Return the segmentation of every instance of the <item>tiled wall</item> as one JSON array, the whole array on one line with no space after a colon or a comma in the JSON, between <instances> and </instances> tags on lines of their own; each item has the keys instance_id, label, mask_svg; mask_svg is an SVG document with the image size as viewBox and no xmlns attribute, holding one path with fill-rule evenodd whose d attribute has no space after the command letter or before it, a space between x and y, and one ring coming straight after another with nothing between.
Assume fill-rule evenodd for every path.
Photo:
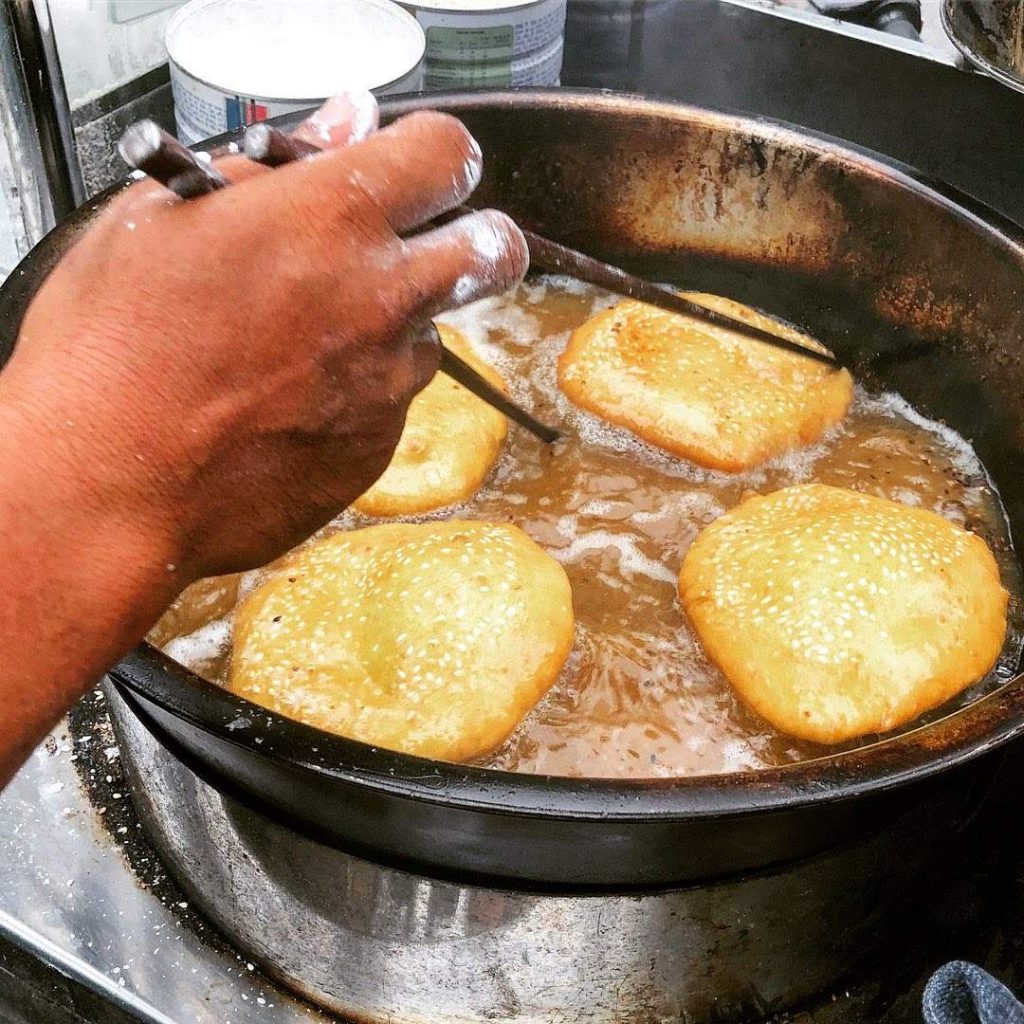
<instances>
[{"instance_id":1,"label":"tiled wall","mask_svg":"<svg viewBox=\"0 0 1024 1024\"><path fill-rule=\"evenodd\" d=\"M91 103L130 83L166 61L163 37L166 24L184 0L47 0L71 109Z\"/></svg>"},{"instance_id":2,"label":"tiled wall","mask_svg":"<svg viewBox=\"0 0 1024 1024\"><path fill-rule=\"evenodd\" d=\"M174 129L173 104L166 64L100 98L75 108L72 113L77 152L86 194L93 195L125 176L128 169L117 153L116 144L126 127L133 122L143 118L151 118L173 133Z\"/></svg>"}]
</instances>

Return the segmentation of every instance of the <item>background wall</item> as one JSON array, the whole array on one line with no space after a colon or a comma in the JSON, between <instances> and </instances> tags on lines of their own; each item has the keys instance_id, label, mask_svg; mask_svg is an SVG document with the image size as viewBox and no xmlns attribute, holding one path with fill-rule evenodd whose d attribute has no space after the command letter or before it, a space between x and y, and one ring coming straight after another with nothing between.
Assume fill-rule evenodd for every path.
<instances>
[{"instance_id":1,"label":"background wall","mask_svg":"<svg viewBox=\"0 0 1024 1024\"><path fill-rule=\"evenodd\" d=\"M79 107L129 82L167 61L162 36L167 22L184 0L49 0L48 4L71 108Z\"/></svg>"}]
</instances>

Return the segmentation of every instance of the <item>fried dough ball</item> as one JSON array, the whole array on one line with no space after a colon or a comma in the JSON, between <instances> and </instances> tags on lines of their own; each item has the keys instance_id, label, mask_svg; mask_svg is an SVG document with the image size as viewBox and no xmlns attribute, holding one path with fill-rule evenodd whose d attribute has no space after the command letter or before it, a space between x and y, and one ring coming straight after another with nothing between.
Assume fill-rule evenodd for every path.
<instances>
[{"instance_id":1,"label":"fried dough ball","mask_svg":"<svg viewBox=\"0 0 1024 1024\"><path fill-rule=\"evenodd\" d=\"M464 761L496 748L553 683L572 647L574 624L570 586L563 568L515 526L502 523L449 521L414 524L383 524L331 536L294 553L238 607L229 683L230 690L280 713L325 730L387 748L438 759Z\"/></svg>"},{"instance_id":2,"label":"fried dough ball","mask_svg":"<svg viewBox=\"0 0 1024 1024\"><path fill-rule=\"evenodd\" d=\"M679 585L681 599L705 650L739 694L759 714L785 734L822 743L834 743L895 728L936 707L985 675L995 664L1005 639L1007 598L993 554L979 537L930 511L841 488L814 484L786 488L762 497L752 497L704 529L685 555Z\"/></svg>"},{"instance_id":3,"label":"fried dough ball","mask_svg":"<svg viewBox=\"0 0 1024 1024\"><path fill-rule=\"evenodd\" d=\"M438 373L411 403L399 444L384 474L353 504L357 510L372 517L387 517L419 514L459 503L471 497L483 483L498 457L507 435L507 419L446 374ZM462 334L444 324L437 324L442 343L500 389L505 391L505 382L496 371L476 355Z\"/></svg>"},{"instance_id":4,"label":"fried dough ball","mask_svg":"<svg viewBox=\"0 0 1024 1024\"><path fill-rule=\"evenodd\" d=\"M630 299L596 315L574 331L558 365L559 385L573 403L661 448L708 468L738 472L814 441L846 415L854 390L849 374L685 316L673 314ZM701 293L688 293L685 298L818 351L827 351L818 342L731 300Z\"/></svg>"}]
</instances>

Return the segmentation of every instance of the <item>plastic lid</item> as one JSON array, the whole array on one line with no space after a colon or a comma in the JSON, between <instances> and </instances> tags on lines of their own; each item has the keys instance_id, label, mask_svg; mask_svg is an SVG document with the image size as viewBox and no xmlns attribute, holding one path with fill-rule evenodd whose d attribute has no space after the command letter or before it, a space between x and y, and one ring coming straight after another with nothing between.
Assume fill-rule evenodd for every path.
<instances>
[{"instance_id":1,"label":"plastic lid","mask_svg":"<svg viewBox=\"0 0 1024 1024\"><path fill-rule=\"evenodd\" d=\"M373 89L389 85L412 71L423 57L426 36L414 17L389 0L222 0L191 0L170 20L164 37L170 58L186 73L224 92L259 98L290 100L319 100L352 85Z\"/></svg>"}]
</instances>

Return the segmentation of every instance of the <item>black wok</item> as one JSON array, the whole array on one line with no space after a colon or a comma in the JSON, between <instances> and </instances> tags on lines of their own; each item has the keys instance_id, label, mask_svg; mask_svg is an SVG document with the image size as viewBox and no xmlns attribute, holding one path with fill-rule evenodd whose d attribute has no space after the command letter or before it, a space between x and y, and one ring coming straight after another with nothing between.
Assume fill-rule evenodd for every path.
<instances>
[{"instance_id":1,"label":"black wok","mask_svg":"<svg viewBox=\"0 0 1024 1024\"><path fill-rule=\"evenodd\" d=\"M1024 489L1019 471L1024 445L1022 333L1024 329L1024 240L1019 229L978 205L901 167L823 137L772 122L605 94L556 91L432 96L387 103L389 117L429 103L462 116L482 143L488 167L477 201L501 207L534 229L632 269L691 288L719 292L773 310L827 341L869 386L897 390L929 417L943 420L972 441L1001 494L1015 533L1024 527ZM110 673L143 722L206 780L306 834L364 857L437 876L531 888L597 890L659 888L771 868L896 826L911 805L940 833L967 822L994 769L991 753L1024 731L1024 676L1009 678L996 692L924 726L853 751L774 770L665 781L585 781L515 775L418 759L335 737L265 711L205 681L144 644ZM110 193L76 213L43 240L0 290L0 351L10 352L25 308L48 271Z\"/></svg>"}]
</instances>

